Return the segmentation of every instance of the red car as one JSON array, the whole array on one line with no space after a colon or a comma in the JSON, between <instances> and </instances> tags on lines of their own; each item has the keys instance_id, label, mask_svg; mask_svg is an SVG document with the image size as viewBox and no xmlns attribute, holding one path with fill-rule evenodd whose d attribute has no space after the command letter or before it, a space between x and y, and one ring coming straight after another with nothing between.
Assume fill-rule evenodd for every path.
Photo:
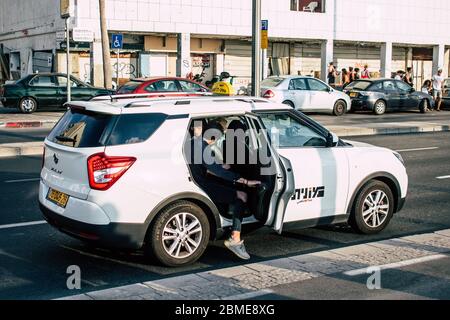
<instances>
[{"instance_id":1,"label":"red car","mask_svg":"<svg viewBox=\"0 0 450 320\"><path fill-rule=\"evenodd\" d=\"M208 95L212 94L211 90L207 87L201 84L185 78L165 77L153 77L155 78L138 79L134 79L120 87L117 92L117 94L148 94L149 97L174 97Z\"/></svg>"}]
</instances>

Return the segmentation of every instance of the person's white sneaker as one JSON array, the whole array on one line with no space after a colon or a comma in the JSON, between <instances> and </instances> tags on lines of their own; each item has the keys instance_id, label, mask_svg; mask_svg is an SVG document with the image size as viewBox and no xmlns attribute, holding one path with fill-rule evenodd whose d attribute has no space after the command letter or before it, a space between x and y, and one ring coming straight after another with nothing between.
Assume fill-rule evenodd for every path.
<instances>
[{"instance_id":1,"label":"person's white sneaker","mask_svg":"<svg viewBox=\"0 0 450 320\"><path fill-rule=\"evenodd\" d=\"M240 258L244 260L248 260L250 259L250 255L247 252L245 248L244 241L236 242L236 241L232 239L227 239L229 240L225 240L224 245L231 251Z\"/></svg>"}]
</instances>

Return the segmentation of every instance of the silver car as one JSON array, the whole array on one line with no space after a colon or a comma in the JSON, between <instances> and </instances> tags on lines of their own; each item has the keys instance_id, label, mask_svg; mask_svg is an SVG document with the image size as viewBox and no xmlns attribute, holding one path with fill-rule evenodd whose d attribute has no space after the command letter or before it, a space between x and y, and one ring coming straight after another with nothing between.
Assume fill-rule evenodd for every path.
<instances>
[{"instance_id":1,"label":"silver car","mask_svg":"<svg viewBox=\"0 0 450 320\"><path fill-rule=\"evenodd\" d=\"M331 87L323 81L311 77L303 76L274 76L264 80L261 85L261 96L275 102L283 103L303 112L320 112L331 113L337 116L342 116L351 109L351 100L346 94Z\"/></svg>"}]
</instances>

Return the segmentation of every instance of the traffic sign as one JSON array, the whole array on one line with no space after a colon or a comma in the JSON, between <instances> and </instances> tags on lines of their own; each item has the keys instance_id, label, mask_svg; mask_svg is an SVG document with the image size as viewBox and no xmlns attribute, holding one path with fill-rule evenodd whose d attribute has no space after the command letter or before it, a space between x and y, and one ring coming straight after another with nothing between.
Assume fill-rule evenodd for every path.
<instances>
[{"instance_id":1,"label":"traffic sign","mask_svg":"<svg viewBox=\"0 0 450 320\"><path fill-rule=\"evenodd\" d=\"M261 49L268 49L269 44L268 29L268 20L262 20L261 23Z\"/></svg>"},{"instance_id":2,"label":"traffic sign","mask_svg":"<svg viewBox=\"0 0 450 320\"><path fill-rule=\"evenodd\" d=\"M123 47L123 35L121 34L113 34L112 37L112 49L122 49Z\"/></svg>"},{"instance_id":3,"label":"traffic sign","mask_svg":"<svg viewBox=\"0 0 450 320\"><path fill-rule=\"evenodd\" d=\"M93 31L85 29L75 28L74 27L72 37L74 42L93 42L94 40L94 35Z\"/></svg>"}]
</instances>

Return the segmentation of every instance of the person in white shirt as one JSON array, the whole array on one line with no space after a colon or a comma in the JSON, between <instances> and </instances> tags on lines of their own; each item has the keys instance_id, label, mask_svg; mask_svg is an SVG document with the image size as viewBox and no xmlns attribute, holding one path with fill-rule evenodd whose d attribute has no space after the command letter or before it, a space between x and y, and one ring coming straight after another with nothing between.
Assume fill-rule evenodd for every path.
<instances>
[{"instance_id":1,"label":"person in white shirt","mask_svg":"<svg viewBox=\"0 0 450 320\"><path fill-rule=\"evenodd\" d=\"M436 75L434 75L432 79L433 93L433 98L435 99L436 111L441 111L440 108L442 100L443 88L444 78L442 74L442 69L439 69Z\"/></svg>"}]
</instances>

